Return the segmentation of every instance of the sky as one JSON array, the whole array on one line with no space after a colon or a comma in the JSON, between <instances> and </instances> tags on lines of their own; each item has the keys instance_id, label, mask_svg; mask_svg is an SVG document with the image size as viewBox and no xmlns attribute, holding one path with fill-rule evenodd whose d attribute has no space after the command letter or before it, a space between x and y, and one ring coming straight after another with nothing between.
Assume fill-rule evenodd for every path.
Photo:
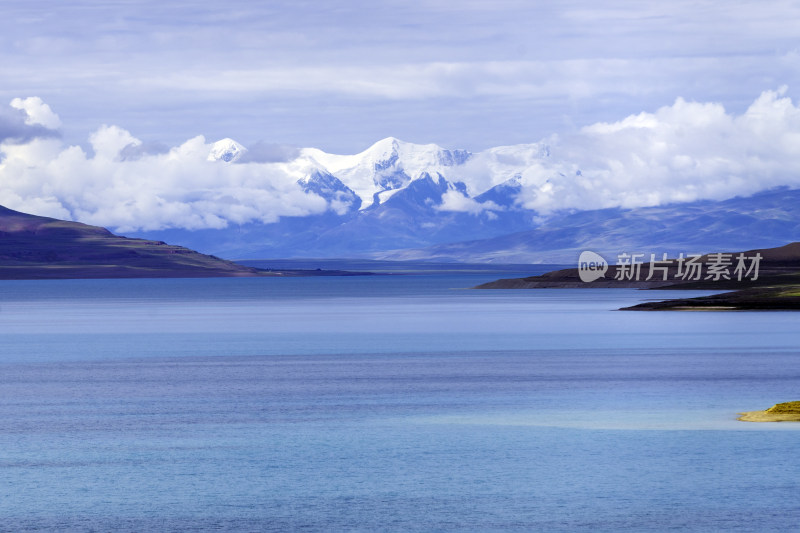
<instances>
[{"instance_id":1,"label":"sky","mask_svg":"<svg viewBox=\"0 0 800 533\"><path fill-rule=\"evenodd\" d=\"M332 153L355 153L386 137L476 151L493 146L533 142L553 134L567 134L597 122L612 122L640 112L652 112L677 100L720 103L731 113L743 112L762 91L787 86L789 97L800 91L800 2L794 1L546 1L311 1L191 0L4 0L0 9L5 22L0 41L0 103L17 98L40 97L63 121L59 133L67 142L88 145L88 136L103 124L121 126L146 143L178 144L199 134L211 140L231 137L246 145L263 142L317 147Z\"/></svg>"},{"instance_id":2,"label":"sky","mask_svg":"<svg viewBox=\"0 0 800 533\"><path fill-rule=\"evenodd\" d=\"M3 0L0 8L5 24L0 36L0 205L36 214L83 221L122 231L173 228L211 228L318 213L331 209L320 197L302 192L296 184L298 147L315 147L330 153L356 154L386 137L476 152L499 146L538 142L551 148L547 160L526 159L525 149L476 157L455 178L491 186L500 178L492 171L503 157L523 161L521 205L540 211L640 206L745 195L776 186L800 187L800 25L800 1L515 1L297 1ZM218 166L206 160L211 142L230 137L251 148L249 163ZM447 198L444 208L482 215L493 208L462 197Z\"/></svg>"}]
</instances>

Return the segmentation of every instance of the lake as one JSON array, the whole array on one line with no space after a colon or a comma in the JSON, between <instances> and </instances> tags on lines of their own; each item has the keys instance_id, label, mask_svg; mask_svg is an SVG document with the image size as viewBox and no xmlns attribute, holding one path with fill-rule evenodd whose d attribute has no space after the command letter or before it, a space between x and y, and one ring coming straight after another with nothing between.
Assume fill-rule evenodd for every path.
<instances>
[{"instance_id":1,"label":"lake","mask_svg":"<svg viewBox=\"0 0 800 533\"><path fill-rule=\"evenodd\" d=\"M617 289L467 290L490 279L540 273L546 267L409 267L369 264L387 276L150 280L0 281L0 531L788 531L800 525L798 423L739 423L736 413L800 398L800 315L786 312L617 312L623 306L687 293Z\"/></svg>"}]
</instances>

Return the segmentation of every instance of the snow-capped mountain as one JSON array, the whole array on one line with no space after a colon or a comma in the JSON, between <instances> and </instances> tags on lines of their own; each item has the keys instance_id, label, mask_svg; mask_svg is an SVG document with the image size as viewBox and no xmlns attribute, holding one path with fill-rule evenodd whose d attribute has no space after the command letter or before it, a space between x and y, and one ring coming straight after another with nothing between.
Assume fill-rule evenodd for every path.
<instances>
[{"instance_id":1,"label":"snow-capped mountain","mask_svg":"<svg viewBox=\"0 0 800 533\"><path fill-rule=\"evenodd\" d=\"M363 152L353 155L341 155L329 154L314 148L303 149L299 158L318 166L338 178L352 190L361 200L361 209L368 209L371 205L381 203L425 173L446 175L448 170L463 164L468 160L471 154L464 150L446 150L434 144L422 145L407 143L391 137L379 141Z\"/></svg>"},{"instance_id":2,"label":"snow-capped mountain","mask_svg":"<svg viewBox=\"0 0 800 533\"><path fill-rule=\"evenodd\" d=\"M422 145L406 142L390 137L377 142L362 152L351 155L330 154L315 148L300 149L298 157L281 164L283 171L294 178L306 190L310 190L308 184L319 180L322 175L328 180L335 179L338 183L332 188L339 192L350 191L360 199L360 209L364 210L383 202L424 175L441 176L451 182L461 182L465 185L464 195L475 196L509 180L523 181L526 171L549 156L549 148L542 144L532 144L498 147L474 154L466 150L448 150L433 144ZM228 163L240 162L247 149L232 139L224 139L213 143L207 160Z\"/></svg>"},{"instance_id":3,"label":"snow-capped mountain","mask_svg":"<svg viewBox=\"0 0 800 533\"><path fill-rule=\"evenodd\" d=\"M207 253L234 259L281 257L372 257L419 259L506 261L545 261L570 256L580 247L610 250L620 246L645 244L649 240L678 251L682 242L693 244L692 252L715 251L716 247L729 244L738 250L800 240L800 210L780 206L783 197L797 199L800 191L778 192L725 202L707 201L669 205L663 208L563 209L548 213L537 208L545 203L556 172L562 187L584 179L576 166L551 161L550 147L543 143L497 147L473 154L464 150L448 150L433 144L420 145L387 138L354 155L330 154L315 148L298 149L288 159L238 168L286 190L296 186L296 194L324 200L323 209L305 215L279 216L276 222L230 223L222 229L189 230L178 228L128 234L173 242ZM245 147L230 138L212 144L207 159L219 165L250 165L252 158ZM753 231L736 232L742 223ZM705 223L710 230L698 231L698 224Z\"/></svg>"},{"instance_id":4,"label":"snow-capped mountain","mask_svg":"<svg viewBox=\"0 0 800 533\"><path fill-rule=\"evenodd\" d=\"M535 213L517 206L516 200L524 167L537 158L546 157L546 150L538 145L499 148L475 155L465 150L447 150L433 144L423 145L387 138L354 155L329 154L314 148L301 149L293 158L261 167L274 182L277 176L296 184L304 193L324 198L329 208L322 214L282 217L276 223L245 223L226 228L188 231L181 229L141 232L133 234L181 243L225 257L246 258L348 255L353 256L401 248L414 248L472 238L486 238L533 227ZM211 145L208 159L216 164L247 165L246 148L232 139L224 139Z\"/></svg>"},{"instance_id":5,"label":"snow-capped mountain","mask_svg":"<svg viewBox=\"0 0 800 533\"><path fill-rule=\"evenodd\" d=\"M362 200L353 190L348 187L339 179L330 173L320 170L314 170L309 175L299 178L297 182L305 192L312 193L321 196L329 201L331 210L338 214L342 215L350 211L358 211L362 204Z\"/></svg>"},{"instance_id":6,"label":"snow-capped mountain","mask_svg":"<svg viewBox=\"0 0 800 533\"><path fill-rule=\"evenodd\" d=\"M229 138L225 138L213 144L208 156L208 161L212 161L235 162L241 158L247 150L246 148L234 140Z\"/></svg>"}]
</instances>

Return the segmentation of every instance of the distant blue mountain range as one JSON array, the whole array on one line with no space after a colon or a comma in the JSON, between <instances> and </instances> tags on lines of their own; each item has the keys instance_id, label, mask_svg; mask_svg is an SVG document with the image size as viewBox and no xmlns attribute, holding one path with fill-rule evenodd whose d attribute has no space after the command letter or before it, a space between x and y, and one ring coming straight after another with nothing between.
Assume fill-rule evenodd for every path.
<instances>
[{"instance_id":1,"label":"distant blue mountain range","mask_svg":"<svg viewBox=\"0 0 800 533\"><path fill-rule=\"evenodd\" d=\"M666 253L672 254L740 250L777 246L800 240L800 190L783 188L721 201L703 201L630 209L618 208L558 213L545 218L514 205L515 187L513 182L494 187L474 200L481 202L493 202L504 209L478 215L437 209L445 192L461 188L439 176L424 175L382 202L361 210L356 207L340 214L332 212L308 217L286 217L274 224L253 224L216 230L170 230L140 233L133 235L180 244L202 252L235 259L307 257L365 257L385 259L512 263L535 262L572 262L582 250L589 249L610 256L625 252Z\"/></svg>"},{"instance_id":2,"label":"distant blue mountain range","mask_svg":"<svg viewBox=\"0 0 800 533\"><path fill-rule=\"evenodd\" d=\"M554 216L535 228L486 239L478 239L382 254L383 259L427 259L443 261L505 262L574 262L582 250L593 250L613 260L620 253L648 253L676 255L680 253L708 253L780 246L800 239L800 190L781 188L743 198L739 197L721 201L704 201L631 209L620 208L562 213Z\"/></svg>"}]
</instances>

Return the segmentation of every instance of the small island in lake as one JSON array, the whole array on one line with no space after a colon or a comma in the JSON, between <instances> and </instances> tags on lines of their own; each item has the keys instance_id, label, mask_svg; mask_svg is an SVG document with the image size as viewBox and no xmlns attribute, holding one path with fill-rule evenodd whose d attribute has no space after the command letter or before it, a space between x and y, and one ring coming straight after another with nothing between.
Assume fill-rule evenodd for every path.
<instances>
[{"instance_id":1,"label":"small island in lake","mask_svg":"<svg viewBox=\"0 0 800 533\"><path fill-rule=\"evenodd\" d=\"M751 422L800 422L800 401L789 401L791 402L779 403L768 409L761 411L741 412L738 420L742 421Z\"/></svg>"}]
</instances>

